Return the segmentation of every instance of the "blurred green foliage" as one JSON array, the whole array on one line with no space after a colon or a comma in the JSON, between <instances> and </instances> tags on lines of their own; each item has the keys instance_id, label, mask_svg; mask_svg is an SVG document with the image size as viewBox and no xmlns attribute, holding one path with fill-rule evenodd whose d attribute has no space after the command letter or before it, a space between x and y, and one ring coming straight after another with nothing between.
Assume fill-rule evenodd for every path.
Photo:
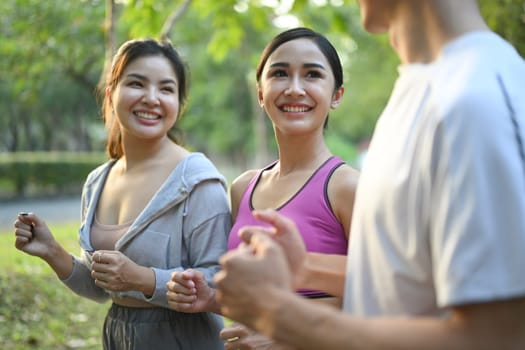
<instances>
[{"instance_id":1,"label":"blurred green foliage","mask_svg":"<svg viewBox=\"0 0 525 350\"><path fill-rule=\"evenodd\" d=\"M390 50L368 51L370 47L382 46L382 40L364 33L359 26L359 14L354 1L325 2L300 1L276 3L272 6L253 0L242 1L232 0L219 1L193 0L168 35L189 65L192 78L188 108L179 125L184 132L187 146L243 169L254 165L257 152L267 152L270 159L275 158L275 146L271 126L267 119L264 128L255 129L254 116L258 108L255 97L254 71L262 49L271 38L286 27L304 25L327 34L339 51L345 66L347 93L340 108L331 113L331 135L350 146L370 134L395 75L396 59ZM98 105L93 93L104 65L105 15L105 2L98 0L64 1L6 0L0 3L0 28L2 39L0 50L0 151L101 151L104 146L105 133L99 116ZM132 37L156 37L170 14L177 10L183 1L130 1L116 3L116 45ZM267 150L257 149L262 144L269 145Z\"/></svg>"},{"instance_id":2,"label":"blurred green foliage","mask_svg":"<svg viewBox=\"0 0 525 350\"><path fill-rule=\"evenodd\" d=\"M22 196L27 195L29 190L41 195L44 194L68 194L68 192L78 193L89 172L105 161L106 157L104 153L98 152L85 153L73 152L19 152L15 153L0 153L0 179L3 183L0 187L4 191L3 195Z\"/></svg>"},{"instance_id":3,"label":"blurred green foliage","mask_svg":"<svg viewBox=\"0 0 525 350\"><path fill-rule=\"evenodd\" d=\"M300 25L308 26L327 35L339 52L344 66L346 93L339 108L331 112L331 128L327 133L351 147L371 135L376 121L387 100L397 73L398 60L385 36L374 36L364 32L361 26L359 9L355 0L322 1L306 0L263 2L259 0L177 0L129 0L115 2L115 45L119 45L125 40L136 37L158 37L168 18L188 1L189 5L173 25L169 37L188 63L191 73L190 103L178 127L185 132L187 146L242 169L253 166L254 160L265 161L256 155L261 152L271 159L275 157L275 145L270 124L267 119L263 128L256 122L257 106L255 95L254 70L263 47L277 33L288 27ZM0 152L37 151L103 151L105 135L94 90L99 81L104 64L107 23L105 18L107 1L97 0L64 1L58 0L3 0L0 4L0 115ZM525 0L480 0L480 5L489 25L525 54Z\"/></svg>"}]
</instances>

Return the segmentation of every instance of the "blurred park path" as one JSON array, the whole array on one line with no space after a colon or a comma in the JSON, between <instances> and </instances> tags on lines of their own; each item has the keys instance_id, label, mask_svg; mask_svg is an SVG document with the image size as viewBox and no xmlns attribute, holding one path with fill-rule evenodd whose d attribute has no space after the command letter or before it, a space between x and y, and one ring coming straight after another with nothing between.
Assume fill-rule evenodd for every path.
<instances>
[{"instance_id":1,"label":"blurred park path","mask_svg":"<svg viewBox=\"0 0 525 350\"><path fill-rule=\"evenodd\" d=\"M4 199L0 198L0 232L12 231L14 221L19 212L34 212L48 224L51 225L56 224L80 222L80 204L81 194L79 188L79 194L60 197L54 197L9 199ZM232 180L243 171L237 167L225 162L215 161L219 170L225 177L229 187Z\"/></svg>"},{"instance_id":2,"label":"blurred park path","mask_svg":"<svg viewBox=\"0 0 525 350\"><path fill-rule=\"evenodd\" d=\"M31 199L32 198L13 200L0 200L0 232L11 231L15 220L18 213L23 211L36 213L41 218L49 225L71 222L80 221L80 194L79 196L63 197L59 197Z\"/></svg>"}]
</instances>

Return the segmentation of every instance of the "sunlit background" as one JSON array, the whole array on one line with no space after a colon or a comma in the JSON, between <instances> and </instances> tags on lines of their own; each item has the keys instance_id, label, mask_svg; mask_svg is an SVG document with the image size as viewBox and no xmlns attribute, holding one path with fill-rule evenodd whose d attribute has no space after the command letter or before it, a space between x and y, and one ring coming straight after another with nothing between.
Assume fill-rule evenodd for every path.
<instances>
[{"instance_id":1,"label":"sunlit background","mask_svg":"<svg viewBox=\"0 0 525 350\"><path fill-rule=\"evenodd\" d=\"M345 96L339 108L331 113L326 138L331 150L357 168L361 163L376 121L389 95L399 62L390 47L386 37L369 35L362 30L356 1L343 0L4 0L0 4L0 349L26 350L101 349L100 331L107 306L76 296L64 286L41 260L21 253L14 248L12 225L17 212L32 210L43 216L67 251L78 252L77 235L80 191L87 172L105 160L104 148L105 134L94 92L102 76L105 63L123 41L139 37L167 37L172 41L187 62L191 71L190 104L178 127L184 133L187 148L206 153L230 180L248 168L261 166L274 159L276 150L272 129L255 100L255 66L265 45L275 34L289 27L306 26L325 34L339 51L344 67ZM525 56L525 0L479 0L490 27L511 42Z\"/></svg>"}]
</instances>

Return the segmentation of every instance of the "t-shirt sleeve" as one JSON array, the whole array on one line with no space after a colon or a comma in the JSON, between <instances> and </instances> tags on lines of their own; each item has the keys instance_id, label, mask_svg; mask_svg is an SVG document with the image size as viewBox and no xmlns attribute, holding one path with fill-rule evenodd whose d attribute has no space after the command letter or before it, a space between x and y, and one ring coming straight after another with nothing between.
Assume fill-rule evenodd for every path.
<instances>
[{"instance_id":1,"label":"t-shirt sleeve","mask_svg":"<svg viewBox=\"0 0 525 350\"><path fill-rule=\"evenodd\" d=\"M435 199L431 209L430 232L433 272L438 304L442 307L468 303L502 299L525 294L525 279L522 271L525 261L523 250L525 246L525 166L523 156L523 145L520 140L524 134L523 126L517 124L518 119L501 94L495 93L490 101L471 94L455 106L436 127L433 141L432 170L432 195Z\"/></svg>"}]
</instances>

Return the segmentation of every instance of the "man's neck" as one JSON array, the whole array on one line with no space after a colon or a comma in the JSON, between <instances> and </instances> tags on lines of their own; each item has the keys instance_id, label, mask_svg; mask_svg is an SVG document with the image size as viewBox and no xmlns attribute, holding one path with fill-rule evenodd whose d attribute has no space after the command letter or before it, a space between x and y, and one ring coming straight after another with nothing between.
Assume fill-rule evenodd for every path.
<instances>
[{"instance_id":1,"label":"man's neck","mask_svg":"<svg viewBox=\"0 0 525 350\"><path fill-rule=\"evenodd\" d=\"M425 1L408 1L401 5L395 19L392 23L389 32L391 43L403 63L428 63L434 61L439 55L446 44L468 32L489 29L480 14L476 0L427 0Z\"/></svg>"}]
</instances>

